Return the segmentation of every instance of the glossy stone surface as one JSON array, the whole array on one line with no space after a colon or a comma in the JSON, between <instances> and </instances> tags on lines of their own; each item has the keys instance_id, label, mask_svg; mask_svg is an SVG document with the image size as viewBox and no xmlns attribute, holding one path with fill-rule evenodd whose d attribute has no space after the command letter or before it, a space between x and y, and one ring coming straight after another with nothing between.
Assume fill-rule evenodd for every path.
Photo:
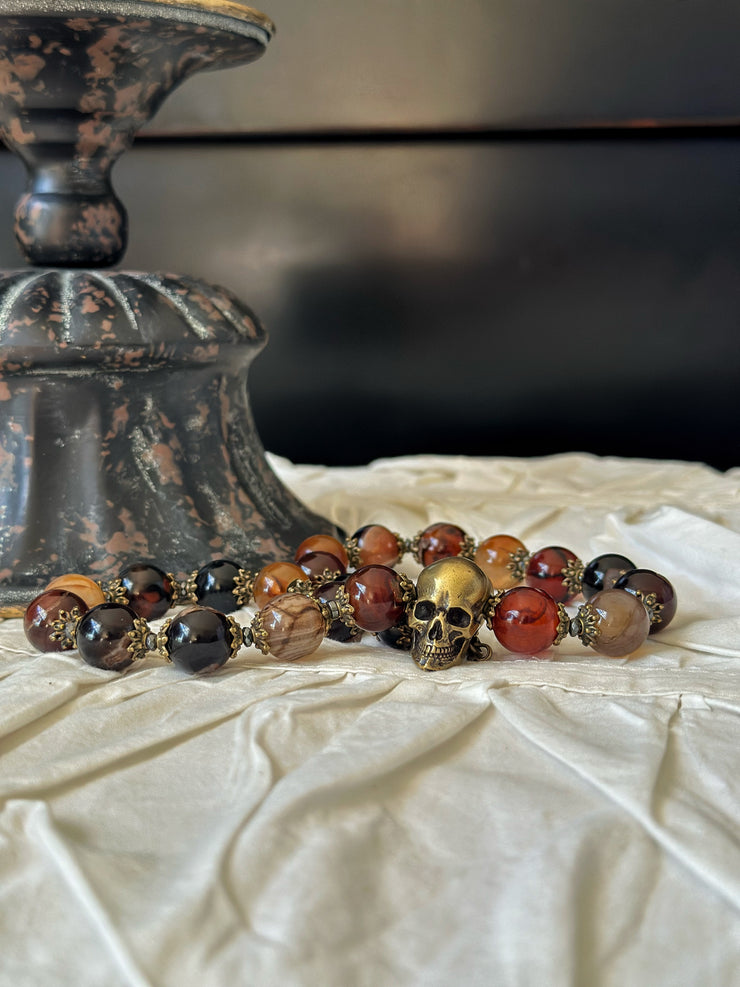
<instances>
[{"instance_id":1,"label":"glossy stone surface","mask_svg":"<svg viewBox=\"0 0 740 987\"><path fill-rule=\"evenodd\" d=\"M615 584L615 588L624 589L631 593L640 594L643 599L654 593L658 602L662 607L655 622L651 623L650 630L651 634L659 632L667 627L675 615L677 608L677 598L675 590L671 583L663 576L652 570L638 568L624 574Z\"/></svg>"},{"instance_id":2,"label":"glossy stone surface","mask_svg":"<svg viewBox=\"0 0 740 987\"><path fill-rule=\"evenodd\" d=\"M341 560L334 555L323 551L310 551L301 556L298 564L307 577L321 576L326 571L340 575L346 574L346 569Z\"/></svg>"},{"instance_id":3,"label":"glossy stone surface","mask_svg":"<svg viewBox=\"0 0 740 987\"><path fill-rule=\"evenodd\" d=\"M295 553L294 561L299 564L304 555L314 552L324 552L332 555L339 559L345 570L349 564L346 550L341 541L331 535L315 534L305 539L299 546Z\"/></svg>"},{"instance_id":4,"label":"glossy stone surface","mask_svg":"<svg viewBox=\"0 0 740 987\"><path fill-rule=\"evenodd\" d=\"M410 651L412 644L412 633L405 620L377 634L378 639L387 647L395 650Z\"/></svg>"},{"instance_id":5,"label":"glossy stone surface","mask_svg":"<svg viewBox=\"0 0 740 987\"><path fill-rule=\"evenodd\" d=\"M527 586L540 589L549 594L556 602L565 603L574 598L576 594L570 591L563 581L562 572L568 563L577 561L577 557L571 550L558 546L549 546L534 553L528 562L525 580Z\"/></svg>"},{"instance_id":6,"label":"glossy stone surface","mask_svg":"<svg viewBox=\"0 0 740 987\"><path fill-rule=\"evenodd\" d=\"M606 553L601 555L590 561L584 570L582 581L582 592L585 599L590 599L593 595L602 590L612 588L617 580L628 571L635 568L634 563L623 555Z\"/></svg>"},{"instance_id":7,"label":"glossy stone surface","mask_svg":"<svg viewBox=\"0 0 740 987\"><path fill-rule=\"evenodd\" d=\"M625 657L638 649L648 637L650 626L650 621L645 607L637 597L627 591L613 588L604 590L591 597L587 604L597 615L596 626L598 633L596 640L590 646L596 653L611 657Z\"/></svg>"},{"instance_id":8,"label":"glossy stone surface","mask_svg":"<svg viewBox=\"0 0 740 987\"><path fill-rule=\"evenodd\" d=\"M83 600L89 608L105 602L105 595L99 584L89 577L76 573L68 573L57 577L48 584L46 589L64 589L75 594Z\"/></svg>"},{"instance_id":9,"label":"glossy stone surface","mask_svg":"<svg viewBox=\"0 0 740 987\"><path fill-rule=\"evenodd\" d=\"M200 568L195 577L196 596L199 604L205 607L210 607L223 613L231 613L238 609L237 599L234 595L235 582L240 570L239 564L233 561L225 559L218 559L210 562Z\"/></svg>"},{"instance_id":10,"label":"glossy stone surface","mask_svg":"<svg viewBox=\"0 0 740 987\"><path fill-rule=\"evenodd\" d=\"M77 645L78 651L83 660L92 666L113 671L121 671L132 663L133 657L128 651L137 615L130 607L113 603L104 603L89 610L80 621L77 631Z\"/></svg>"},{"instance_id":11,"label":"glossy stone surface","mask_svg":"<svg viewBox=\"0 0 740 987\"><path fill-rule=\"evenodd\" d=\"M232 632L225 614L211 607L191 606L179 612L172 620L166 632L167 651L174 665L190 674L206 674L219 668L231 657L232 639Z\"/></svg>"},{"instance_id":12,"label":"glossy stone surface","mask_svg":"<svg viewBox=\"0 0 740 987\"><path fill-rule=\"evenodd\" d=\"M24 614L24 629L26 637L36 650L43 652L58 652L64 650L61 641L52 640L51 636L54 631L52 623L60 618L61 611L69 613L76 607L81 615L89 608L81 597L65 589L56 588L45 590L31 601Z\"/></svg>"},{"instance_id":13,"label":"glossy stone surface","mask_svg":"<svg viewBox=\"0 0 740 987\"><path fill-rule=\"evenodd\" d=\"M283 661L293 661L315 653L324 638L325 626L324 619L316 602L300 594L285 594L274 599L259 611L262 625L267 633L271 657Z\"/></svg>"},{"instance_id":14,"label":"glossy stone surface","mask_svg":"<svg viewBox=\"0 0 740 987\"><path fill-rule=\"evenodd\" d=\"M549 595L540 589L524 586L508 590L494 610L493 631L499 642L509 651L516 654L538 655L550 647L557 635L560 618L557 605Z\"/></svg>"},{"instance_id":15,"label":"glossy stone surface","mask_svg":"<svg viewBox=\"0 0 740 987\"><path fill-rule=\"evenodd\" d=\"M526 548L521 540L509 535L502 534L489 537L480 543L475 551L474 560L487 575L494 589L506 590L514 587L521 580L508 567L512 554L516 552L525 552Z\"/></svg>"},{"instance_id":16,"label":"glossy stone surface","mask_svg":"<svg viewBox=\"0 0 740 987\"><path fill-rule=\"evenodd\" d=\"M421 534L419 540L419 561L425 567L438 560L459 555L466 537L465 532L458 526L447 523L436 523L427 527Z\"/></svg>"},{"instance_id":17,"label":"glossy stone surface","mask_svg":"<svg viewBox=\"0 0 740 987\"><path fill-rule=\"evenodd\" d=\"M362 527L354 533L353 538L357 543L358 557L358 567L370 564L379 564L394 567L400 559L399 544L395 534L383 525L373 524Z\"/></svg>"},{"instance_id":18,"label":"glossy stone surface","mask_svg":"<svg viewBox=\"0 0 740 987\"><path fill-rule=\"evenodd\" d=\"M262 568L255 577L252 594L255 604L261 608L270 600L285 593L290 583L296 580L305 580L306 574L298 565L288 562L273 562Z\"/></svg>"},{"instance_id":19,"label":"glossy stone surface","mask_svg":"<svg viewBox=\"0 0 740 987\"><path fill-rule=\"evenodd\" d=\"M119 577L126 593L131 609L139 616L147 620L156 619L164 615L171 607L174 591L172 580L162 569L147 563L135 563L121 570Z\"/></svg>"},{"instance_id":20,"label":"glossy stone surface","mask_svg":"<svg viewBox=\"0 0 740 987\"><path fill-rule=\"evenodd\" d=\"M369 565L360 568L348 576L345 587L353 608L357 625L364 630L375 633L383 631L399 622L406 612L401 584L398 574L391 568L380 565Z\"/></svg>"}]
</instances>

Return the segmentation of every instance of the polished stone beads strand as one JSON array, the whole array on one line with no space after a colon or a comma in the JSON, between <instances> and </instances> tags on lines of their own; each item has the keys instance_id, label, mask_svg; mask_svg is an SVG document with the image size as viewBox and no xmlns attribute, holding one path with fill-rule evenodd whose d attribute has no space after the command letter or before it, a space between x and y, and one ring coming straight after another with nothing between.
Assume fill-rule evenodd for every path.
<instances>
[{"instance_id":1,"label":"polished stone beads strand","mask_svg":"<svg viewBox=\"0 0 740 987\"><path fill-rule=\"evenodd\" d=\"M405 619L414 600L414 584L392 568L407 550L425 565L455 556L472 557L491 581L492 594L485 609L485 621L500 643L513 654L537 656L570 634L602 655L624 657L636 649L656 626L665 627L676 611L676 597L670 582L652 570L638 569L625 556L603 555L584 566L571 551L554 545L530 555L519 540L507 535L489 537L476 546L460 527L435 523L407 542L381 525L366 525L344 543L324 534L311 537L299 545L294 562L275 562L253 575L231 560L212 560L181 582L151 563L130 564L111 582L101 585L79 573L58 577L28 606L24 620L27 637L39 651L60 651L77 647L82 658L93 666L120 671L149 652L157 652L187 672L202 673L218 669L244 646L253 645L276 659L290 661L314 653L325 636L351 642L367 631L393 647L408 649L413 638ZM249 627L241 626L229 615L252 599L260 609ZM148 623L182 602L188 605L155 633ZM581 590L586 601L572 618L564 606Z\"/></svg>"}]
</instances>

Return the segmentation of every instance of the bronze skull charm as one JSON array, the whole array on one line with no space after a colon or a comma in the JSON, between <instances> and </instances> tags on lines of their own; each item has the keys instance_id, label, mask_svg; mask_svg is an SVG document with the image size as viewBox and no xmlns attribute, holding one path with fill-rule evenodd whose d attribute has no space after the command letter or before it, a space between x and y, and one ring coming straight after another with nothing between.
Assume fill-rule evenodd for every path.
<instances>
[{"instance_id":1,"label":"bronze skull charm","mask_svg":"<svg viewBox=\"0 0 740 987\"><path fill-rule=\"evenodd\" d=\"M411 654L418 665L425 670L438 670L458 664L464 659L480 626L484 606L492 591L489 579L475 563L465 558L453 557L434 562L422 571L417 581L416 599L410 606L407 620L413 636Z\"/></svg>"}]
</instances>

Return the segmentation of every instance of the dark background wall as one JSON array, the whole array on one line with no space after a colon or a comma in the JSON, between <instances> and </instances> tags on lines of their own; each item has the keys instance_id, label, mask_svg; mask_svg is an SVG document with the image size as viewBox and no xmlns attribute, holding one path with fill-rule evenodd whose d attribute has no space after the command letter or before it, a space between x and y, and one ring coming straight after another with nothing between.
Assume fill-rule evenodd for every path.
<instances>
[{"instance_id":1,"label":"dark background wall","mask_svg":"<svg viewBox=\"0 0 740 987\"><path fill-rule=\"evenodd\" d=\"M222 283L244 297L271 330L271 341L249 375L254 415L267 448L301 461L362 462L380 455L431 451L520 456L581 448L600 453L704 460L722 468L738 464L740 361L740 6L725 0L572 0L556 5L547 0L380 0L372 5L326 0L274 0L266 10L279 27L266 57L254 66L196 77L176 93L116 169L115 183L131 214L128 268L177 270ZM0 156L0 265L18 265L9 230L13 202L24 186L22 167L5 153Z\"/></svg>"}]
</instances>

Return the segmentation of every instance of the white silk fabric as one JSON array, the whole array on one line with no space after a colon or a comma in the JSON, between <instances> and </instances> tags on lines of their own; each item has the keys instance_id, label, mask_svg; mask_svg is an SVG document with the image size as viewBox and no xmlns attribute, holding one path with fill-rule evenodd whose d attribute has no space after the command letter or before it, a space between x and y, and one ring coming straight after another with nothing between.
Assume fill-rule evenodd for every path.
<instances>
[{"instance_id":1,"label":"white silk fabric","mask_svg":"<svg viewBox=\"0 0 740 987\"><path fill-rule=\"evenodd\" d=\"M15 619L0 625L0 986L161 987L476 985L614 987L740 984L740 469L721 474L696 464L602 459L574 454L533 460L420 457L380 461L360 469L298 466L273 458L275 469L308 505L349 531L375 520L409 536L434 520L457 522L477 539L504 531L521 537L530 549L564 544L585 560L611 550L667 575L676 585L680 607L674 622L629 660L602 659L569 638L548 660L513 660L495 643L493 660L428 674L369 635L358 645L325 642L314 656L294 663L277 662L246 650L211 678L190 678L151 655L122 675L89 668L74 653L35 655Z\"/></svg>"}]
</instances>

